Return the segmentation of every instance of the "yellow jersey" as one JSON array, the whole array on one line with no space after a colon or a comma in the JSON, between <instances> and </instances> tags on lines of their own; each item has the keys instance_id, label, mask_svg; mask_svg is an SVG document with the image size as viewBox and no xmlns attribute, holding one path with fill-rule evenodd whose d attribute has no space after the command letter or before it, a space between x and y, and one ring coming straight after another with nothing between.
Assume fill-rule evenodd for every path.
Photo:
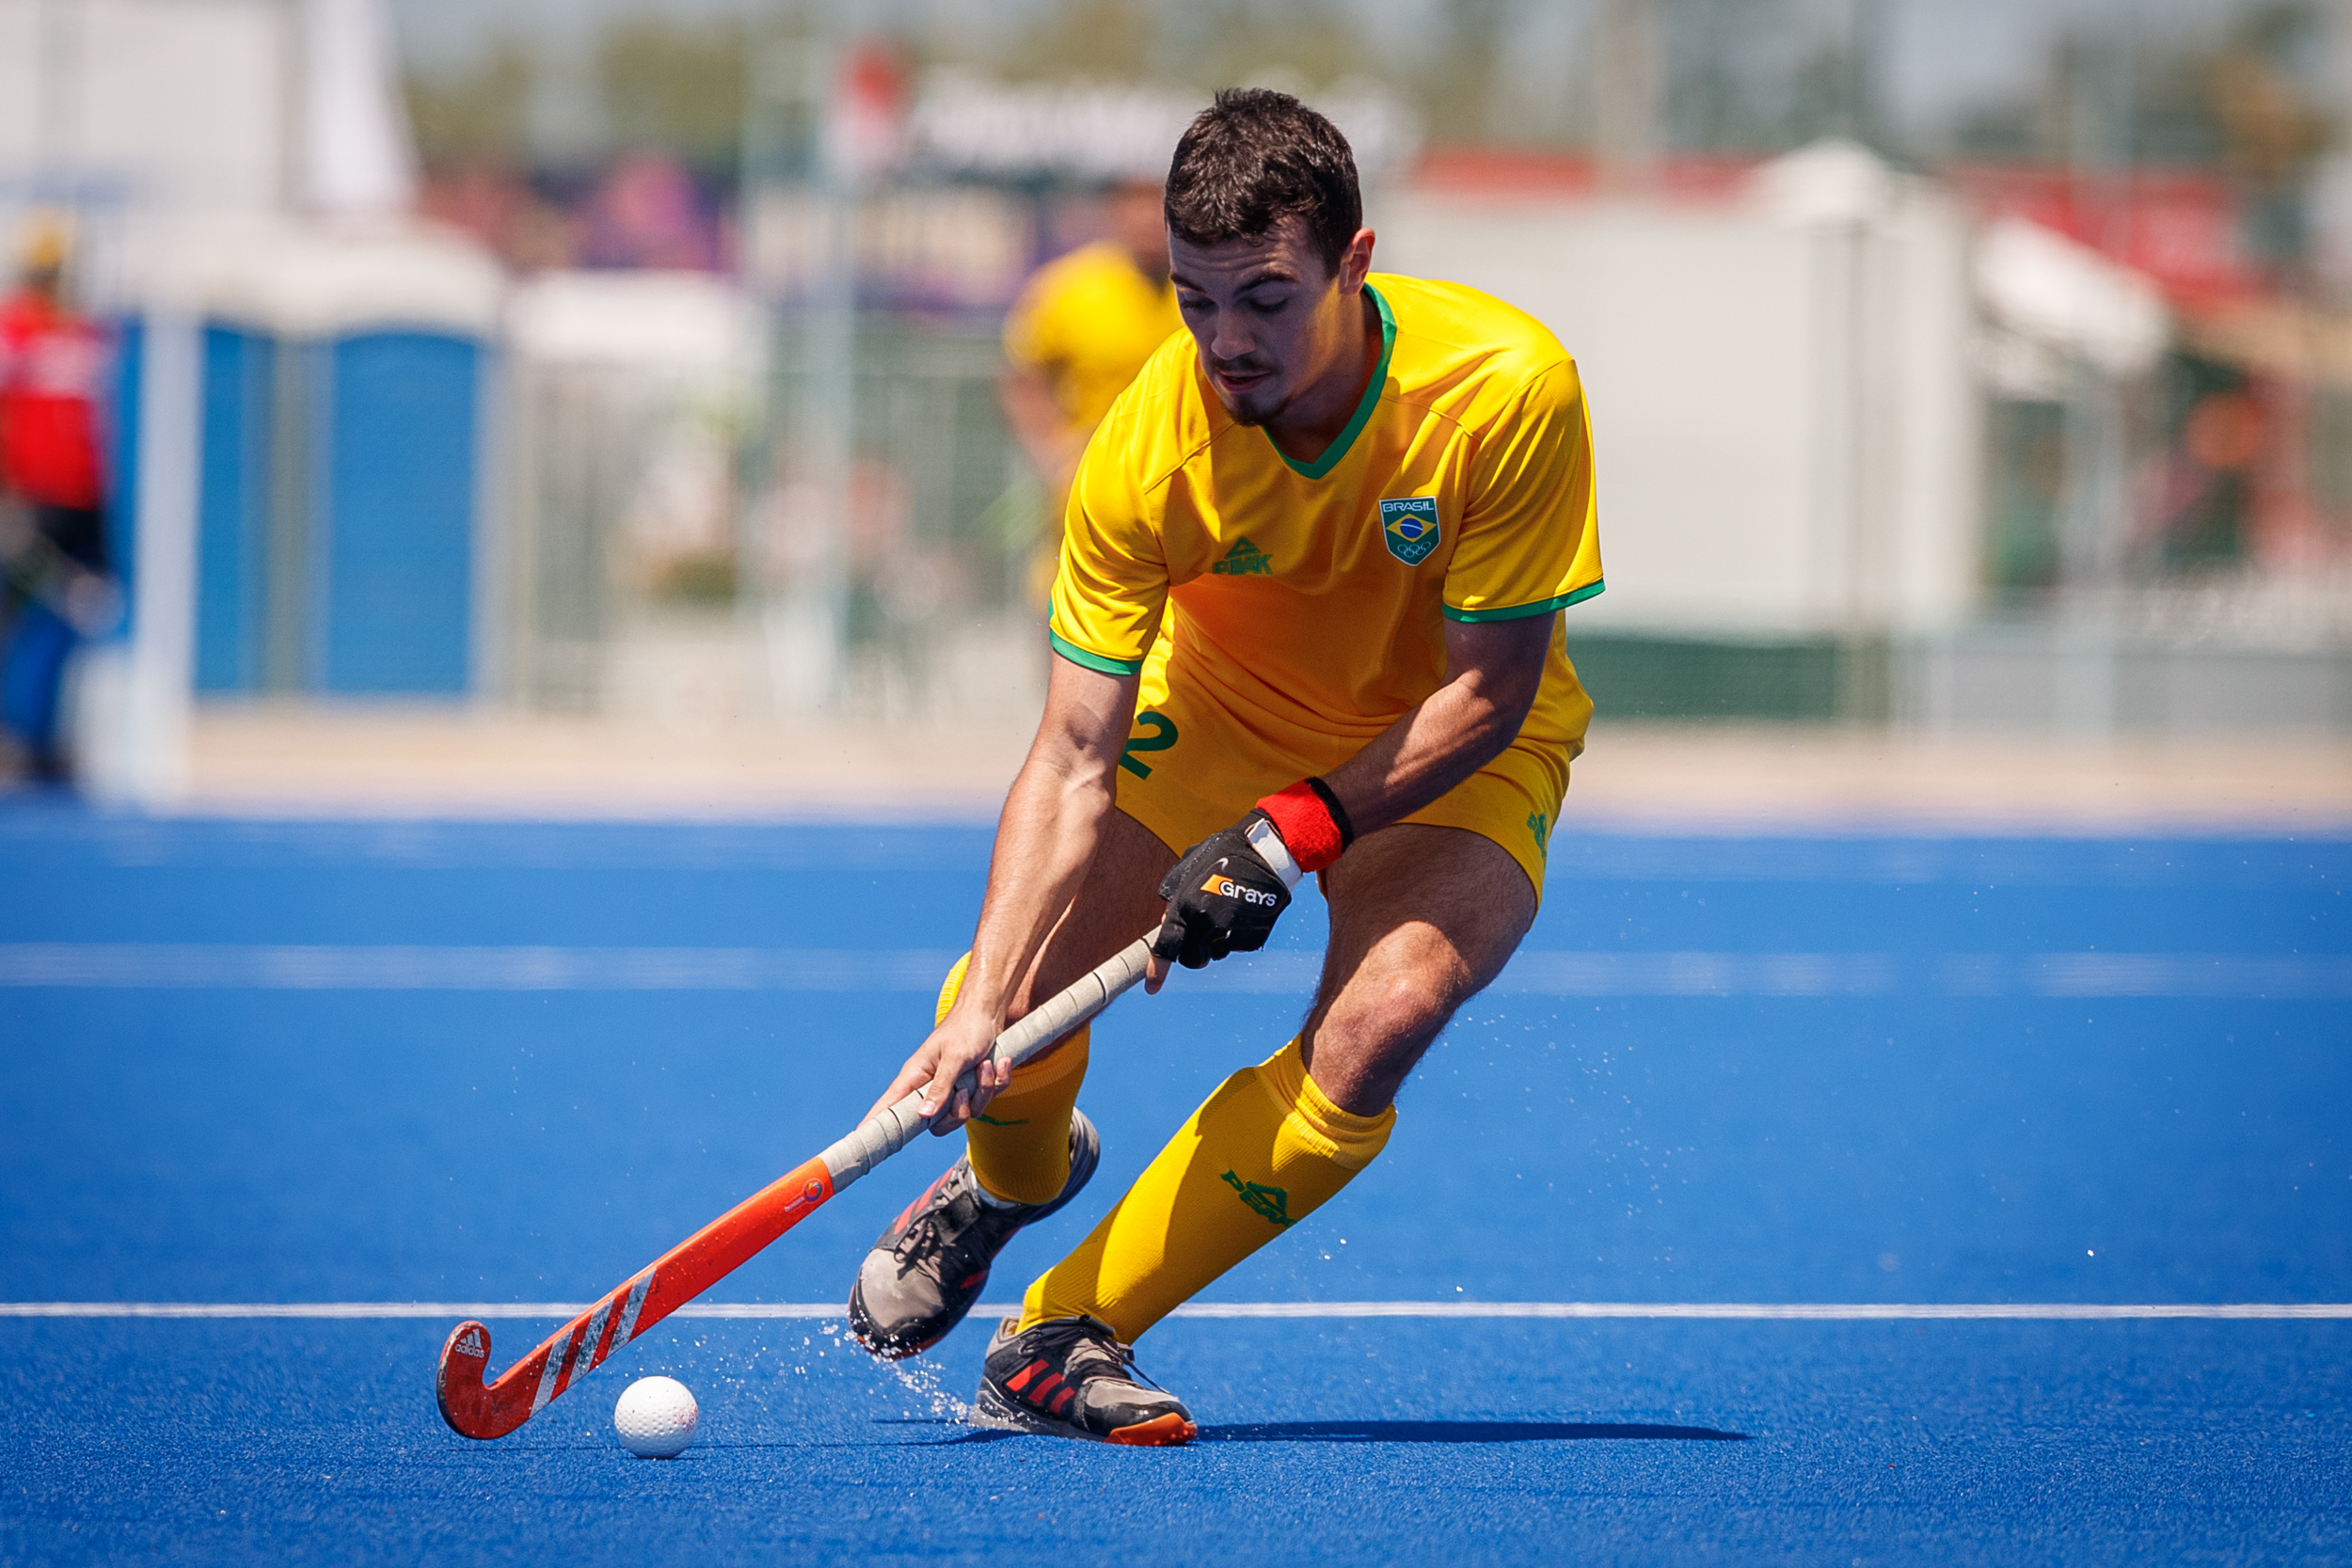
<instances>
[{"instance_id":1,"label":"yellow jersey","mask_svg":"<svg viewBox=\"0 0 2352 1568\"><path fill-rule=\"evenodd\" d=\"M1153 353L1183 326L1171 285L1147 277L1120 246L1106 241L1087 245L1044 265L1026 283L1005 325L1002 344L1014 365L1042 374L1069 428L1081 431L1093 427Z\"/></svg>"},{"instance_id":2,"label":"yellow jersey","mask_svg":"<svg viewBox=\"0 0 2352 1568\"><path fill-rule=\"evenodd\" d=\"M1368 282L1383 337L1376 370L1348 426L1312 464L1290 460L1263 429L1236 424L1207 385L1189 333L1164 344L1097 428L1073 481L1048 629L1061 656L1107 673L1148 673L1148 689L1193 688L1313 770L1335 766L1435 691L1445 679L1444 621L1498 621L1549 613L1602 592L1587 410L1575 363L1546 327L1527 314L1466 286L1376 274ZM1577 682L1556 623L1547 670L1519 741L1579 752L1592 705Z\"/></svg>"}]
</instances>

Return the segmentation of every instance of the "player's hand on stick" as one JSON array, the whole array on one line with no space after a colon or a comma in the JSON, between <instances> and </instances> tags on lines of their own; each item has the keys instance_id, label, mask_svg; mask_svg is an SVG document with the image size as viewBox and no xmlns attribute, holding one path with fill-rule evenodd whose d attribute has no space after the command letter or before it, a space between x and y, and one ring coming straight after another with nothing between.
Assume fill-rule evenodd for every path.
<instances>
[{"instance_id":1,"label":"player's hand on stick","mask_svg":"<svg viewBox=\"0 0 2352 1568\"><path fill-rule=\"evenodd\" d=\"M1302 876L1332 864L1352 836L1343 809L1322 780L1310 778L1264 799L1243 820L1192 847L1162 881L1158 892L1169 900L1166 919L1153 943L1155 961L1146 990L1156 990L1170 959L1195 970L1232 952L1251 952L1262 948Z\"/></svg>"},{"instance_id":2,"label":"player's hand on stick","mask_svg":"<svg viewBox=\"0 0 2352 1568\"><path fill-rule=\"evenodd\" d=\"M870 1117L918 1088L928 1088L923 1104L924 1113L934 1117L930 1129L934 1135L946 1135L984 1108L1010 1077L1010 1068L1000 1068L992 1054L999 1025L977 1007L959 1004L909 1058L882 1097L866 1114ZM977 1085L959 1091L956 1081L967 1070L975 1072Z\"/></svg>"},{"instance_id":3,"label":"player's hand on stick","mask_svg":"<svg viewBox=\"0 0 2352 1568\"><path fill-rule=\"evenodd\" d=\"M1289 859L1264 814L1253 811L1248 818L1195 845L1163 879L1158 893L1169 901L1165 920L1152 946L1155 956L1197 970L1232 951L1252 952L1263 946L1277 918L1291 900L1290 888L1268 856ZM1250 842L1251 830L1258 830L1265 851Z\"/></svg>"}]
</instances>

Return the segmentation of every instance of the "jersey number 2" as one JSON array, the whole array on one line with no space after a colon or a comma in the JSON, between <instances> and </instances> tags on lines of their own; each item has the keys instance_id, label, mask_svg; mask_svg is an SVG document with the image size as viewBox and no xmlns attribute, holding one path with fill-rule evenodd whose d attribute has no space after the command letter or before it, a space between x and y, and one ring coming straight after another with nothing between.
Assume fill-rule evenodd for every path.
<instances>
[{"instance_id":1,"label":"jersey number 2","mask_svg":"<svg viewBox=\"0 0 2352 1568\"><path fill-rule=\"evenodd\" d=\"M1165 751L1176 744L1178 737L1177 725L1166 716L1154 710L1144 710L1136 715L1136 725L1152 728L1151 736L1136 736L1127 743L1119 765L1141 779L1149 779L1152 770L1151 766L1137 760L1136 753Z\"/></svg>"}]
</instances>

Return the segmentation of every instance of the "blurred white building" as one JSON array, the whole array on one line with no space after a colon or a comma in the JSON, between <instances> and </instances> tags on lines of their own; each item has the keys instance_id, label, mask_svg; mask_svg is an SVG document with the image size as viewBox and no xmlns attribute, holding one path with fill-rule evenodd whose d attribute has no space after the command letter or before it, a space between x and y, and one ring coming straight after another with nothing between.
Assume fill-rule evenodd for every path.
<instances>
[{"instance_id":1,"label":"blurred white building","mask_svg":"<svg viewBox=\"0 0 2352 1568\"><path fill-rule=\"evenodd\" d=\"M1591 400L1610 592L1573 612L1570 641L1609 715L1822 717L2076 731L2352 726L2352 623L2342 584L2262 564L2170 582L2135 579L2124 563L2154 467L2132 433L2180 332L2155 282L2057 232L2010 216L1982 222L1954 190L1891 170L1859 147L1827 142L1694 188L1662 180L1639 192L1437 160L1416 186L1376 203L1377 265L1478 285L1538 315L1579 359ZM2020 607L1994 601L1989 496L2019 451L1989 438L1988 413L2019 406L2041 410L2062 441L2053 492L2058 583Z\"/></svg>"},{"instance_id":2,"label":"blurred white building","mask_svg":"<svg viewBox=\"0 0 2352 1568\"><path fill-rule=\"evenodd\" d=\"M414 168L381 0L0 0L0 190L8 202L63 201L99 215L125 211L217 214L294 210L337 215L392 216L406 211L413 194Z\"/></svg>"},{"instance_id":3,"label":"blurred white building","mask_svg":"<svg viewBox=\"0 0 2352 1568\"><path fill-rule=\"evenodd\" d=\"M1977 601L1978 451L1967 225L1958 206L1930 184L1895 176L1859 148L1827 143L1764 168L1741 199L1682 203L1618 198L1563 200L1422 187L1381 202L1377 265L1470 283L1536 314L1577 357L1591 399L1611 591L1576 612L1581 625L1708 637L1881 637L1947 629L1968 618Z\"/></svg>"}]
</instances>

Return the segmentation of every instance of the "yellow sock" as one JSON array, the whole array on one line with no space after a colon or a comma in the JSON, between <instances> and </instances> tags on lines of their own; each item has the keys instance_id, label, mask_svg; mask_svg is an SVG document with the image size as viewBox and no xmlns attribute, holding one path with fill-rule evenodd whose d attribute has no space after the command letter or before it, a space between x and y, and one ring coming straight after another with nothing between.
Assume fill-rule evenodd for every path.
<instances>
[{"instance_id":1,"label":"yellow sock","mask_svg":"<svg viewBox=\"0 0 2352 1568\"><path fill-rule=\"evenodd\" d=\"M1089 1030L1084 1026L1049 1056L1016 1067L1009 1083L967 1127L967 1150L975 1176L990 1195L1017 1203L1046 1203L1058 1196L1070 1175L1070 1118L1089 1061Z\"/></svg>"},{"instance_id":2,"label":"yellow sock","mask_svg":"<svg viewBox=\"0 0 2352 1568\"><path fill-rule=\"evenodd\" d=\"M1045 1203L1058 1196L1069 1177L1070 1117L1089 1060L1090 1026L1083 1026L1049 1055L1030 1060L1014 1069L1010 1082L967 1127L967 1152L976 1178L988 1194L1010 1202ZM950 970L936 1004L935 1022L944 1020L958 993L969 957L968 953Z\"/></svg>"},{"instance_id":3,"label":"yellow sock","mask_svg":"<svg viewBox=\"0 0 2352 1568\"><path fill-rule=\"evenodd\" d=\"M1080 1246L1029 1287L1020 1326L1083 1313L1105 1322L1129 1344L1178 1306L1336 1194L1381 1151L1394 1123L1393 1106L1370 1118L1345 1113L1326 1098L1307 1074L1296 1038L1265 1062L1233 1074L1204 1102Z\"/></svg>"}]
</instances>

